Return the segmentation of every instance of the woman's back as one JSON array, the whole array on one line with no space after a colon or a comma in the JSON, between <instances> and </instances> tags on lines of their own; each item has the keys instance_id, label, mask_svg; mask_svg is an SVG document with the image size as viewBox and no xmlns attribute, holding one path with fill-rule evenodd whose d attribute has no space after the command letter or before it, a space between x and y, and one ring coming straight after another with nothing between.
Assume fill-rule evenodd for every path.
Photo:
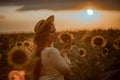
<instances>
[{"instance_id":1,"label":"woman's back","mask_svg":"<svg viewBox=\"0 0 120 80\"><path fill-rule=\"evenodd\" d=\"M55 48L51 47L47 47L49 48L44 48L41 52L41 64L42 62L41 76L39 80L64 80L64 76L67 72L68 74L70 69L69 66L64 60L61 56L60 53L60 51Z\"/></svg>"}]
</instances>

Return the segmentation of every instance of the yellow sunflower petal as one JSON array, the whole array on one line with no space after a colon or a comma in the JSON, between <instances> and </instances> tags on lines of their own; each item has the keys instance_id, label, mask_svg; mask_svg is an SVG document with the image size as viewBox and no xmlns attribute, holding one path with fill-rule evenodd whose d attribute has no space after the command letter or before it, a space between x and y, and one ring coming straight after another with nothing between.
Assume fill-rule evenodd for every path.
<instances>
[{"instance_id":1,"label":"yellow sunflower petal","mask_svg":"<svg viewBox=\"0 0 120 80\"><path fill-rule=\"evenodd\" d=\"M86 55L86 50L83 48L79 48L78 51L79 49L79 53L78 53L80 57L85 57Z\"/></svg>"},{"instance_id":2,"label":"yellow sunflower petal","mask_svg":"<svg viewBox=\"0 0 120 80\"><path fill-rule=\"evenodd\" d=\"M95 36L94 36L91 41L91 45L95 47L98 46L104 47L107 43L107 39L106 41L105 38L103 36L99 35Z\"/></svg>"},{"instance_id":3,"label":"yellow sunflower petal","mask_svg":"<svg viewBox=\"0 0 120 80\"><path fill-rule=\"evenodd\" d=\"M29 56L30 53L26 48L22 47L15 47L13 48L12 48L10 52L9 51L8 56L7 61L8 59L8 64L16 68L23 68L24 67L29 63L30 55Z\"/></svg>"},{"instance_id":4,"label":"yellow sunflower petal","mask_svg":"<svg viewBox=\"0 0 120 80\"><path fill-rule=\"evenodd\" d=\"M64 32L62 33L61 33L58 37L61 43L71 42L74 38L73 35L67 32L66 33Z\"/></svg>"}]
</instances>

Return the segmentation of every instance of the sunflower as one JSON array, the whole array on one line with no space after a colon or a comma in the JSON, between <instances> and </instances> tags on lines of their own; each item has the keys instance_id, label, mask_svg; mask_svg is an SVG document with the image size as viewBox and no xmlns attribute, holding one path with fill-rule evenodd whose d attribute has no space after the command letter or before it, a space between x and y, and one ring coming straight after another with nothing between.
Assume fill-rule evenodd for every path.
<instances>
[{"instance_id":1,"label":"sunflower","mask_svg":"<svg viewBox=\"0 0 120 80\"><path fill-rule=\"evenodd\" d=\"M9 72L8 76L8 80L25 80L25 71L21 70L20 71L16 70L13 70Z\"/></svg>"},{"instance_id":2,"label":"sunflower","mask_svg":"<svg viewBox=\"0 0 120 80\"><path fill-rule=\"evenodd\" d=\"M24 44L20 41L19 41L15 43L15 46L19 47L23 45Z\"/></svg>"},{"instance_id":3,"label":"sunflower","mask_svg":"<svg viewBox=\"0 0 120 80\"><path fill-rule=\"evenodd\" d=\"M8 64L14 67L19 69L20 67L20 69L23 68L28 64L29 64L30 58L32 56L29 55L30 53L26 48L22 47L16 47L12 48L8 54L8 59L7 57L8 63Z\"/></svg>"},{"instance_id":4,"label":"sunflower","mask_svg":"<svg viewBox=\"0 0 120 80\"><path fill-rule=\"evenodd\" d=\"M27 47L29 47L31 44L31 42L26 40L26 41L23 42L23 45Z\"/></svg>"},{"instance_id":5,"label":"sunflower","mask_svg":"<svg viewBox=\"0 0 120 80\"><path fill-rule=\"evenodd\" d=\"M10 49L14 47L14 44L10 44L9 47Z\"/></svg>"},{"instance_id":6,"label":"sunflower","mask_svg":"<svg viewBox=\"0 0 120 80\"><path fill-rule=\"evenodd\" d=\"M80 57L85 57L86 55L86 50L84 48L80 48L78 49L79 53L78 53Z\"/></svg>"},{"instance_id":7,"label":"sunflower","mask_svg":"<svg viewBox=\"0 0 120 80\"><path fill-rule=\"evenodd\" d=\"M27 48L29 51L33 51L34 45L31 41L27 41L27 40L23 42L23 46Z\"/></svg>"},{"instance_id":8,"label":"sunflower","mask_svg":"<svg viewBox=\"0 0 120 80\"><path fill-rule=\"evenodd\" d=\"M78 48L76 45L72 45L70 49Z\"/></svg>"},{"instance_id":9,"label":"sunflower","mask_svg":"<svg viewBox=\"0 0 120 80\"><path fill-rule=\"evenodd\" d=\"M119 50L120 48L120 36L118 39L114 40L114 41L113 45L115 49Z\"/></svg>"},{"instance_id":10,"label":"sunflower","mask_svg":"<svg viewBox=\"0 0 120 80\"><path fill-rule=\"evenodd\" d=\"M104 48L102 52L104 54L102 55L107 55L109 53L109 49L108 48Z\"/></svg>"},{"instance_id":11,"label":"sunflower","mask_svg":"<svg viewBox=\"0 0 120 80\"><path fill-rule=\"evenodd\" d=\"M73 38L73 35L67 32L65 33L66 32L62 33L58 36L58 37L61 43L68 43L72 42Z\"/></svg>"},{"instance_id":12,"label":"sunflower","mask_svg":"<svg viewBox=\"0 0 120 80\"><path fill-rule=\"evenodd\" d=\"M78 46L76 45L72 45L70 49L70 55L76 55L77 55L78 51ZM69 56L71 57L73 56Z\"/></svg>"},{"instance_id":13,"label":"sunflower","mask_svg":"<svg viewBox=\"0 0 120 80\"><path fill-rule=\"evenodd\" d=\"M0 49L2 49L3 45L1 41L0 44Z\"/></svg>"},{"instance_id":14,"label":"sunflower","mask_svg":"<svg viewBox=\"0 0 120 80\"><path fill-rule=\"evenodd\" d=\"M7 35L4 35L2 39L4 40L2 41L6 41L10 39L9 38Z\"/></svg>"},{"instance_id":15,"label":"sunflower","mask_svg":"<svg viewBox=\"0 0 120 80\"><path fill-rule=\"evenodd\" d=\"M91 41L91 45L95 47L98 46L104 47L107 43L107 39L106 41L103 36L97 35L99 36L94 36Z\"/></svg>"}]
</instances>

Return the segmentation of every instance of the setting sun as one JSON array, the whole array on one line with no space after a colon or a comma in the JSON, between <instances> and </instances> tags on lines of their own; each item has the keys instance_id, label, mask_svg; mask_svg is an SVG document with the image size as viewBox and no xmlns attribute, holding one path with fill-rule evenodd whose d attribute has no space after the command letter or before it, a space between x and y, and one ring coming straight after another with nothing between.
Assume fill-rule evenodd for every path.
<instances>
[{"instance_id":1,"label":"setting sun","mask_svg":"<svg viewBox=\"0 0 120 80\"><path fill-rule=\"evenodd\" d=\"M82 22L84 22L84 24L89 23L94 22L95 25L95 22L100 20L100 14L101 14L98 10L88 9L84 9L86 10L81 10L79 13L79 17ZM89 25L90 25L91 24L89 24Z\"/></svg>"},{"instance_id":2,"label":"setting sun","mask_svg":"<svg viewBox=\"0 0 120 80\"><path fill-rule=\"evenodd\" d=\"M90 9L88 9L87 12L88 15L93 15L94 13L94 11Z\"/></svg>"}]
</instances>

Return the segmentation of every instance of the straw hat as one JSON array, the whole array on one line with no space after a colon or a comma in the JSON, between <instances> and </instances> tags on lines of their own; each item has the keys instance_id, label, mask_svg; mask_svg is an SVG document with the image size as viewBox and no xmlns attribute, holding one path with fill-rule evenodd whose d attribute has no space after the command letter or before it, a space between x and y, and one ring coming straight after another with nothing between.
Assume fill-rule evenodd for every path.
<instances>
[{"instance_id":1,"label":"straw hat","mask_svg":"<svg viewBox=\"0 0 120 80\"><path fill-rule=\"evenodd\" d=\"M44 26L45 28L45 25L49 23L53 23L54 21L54 15L50 15L52 16L49 16L46 20L42 19L37 23L34 29L34 32L41 32L43 28Z\"/></svg>"}]
</instances>

